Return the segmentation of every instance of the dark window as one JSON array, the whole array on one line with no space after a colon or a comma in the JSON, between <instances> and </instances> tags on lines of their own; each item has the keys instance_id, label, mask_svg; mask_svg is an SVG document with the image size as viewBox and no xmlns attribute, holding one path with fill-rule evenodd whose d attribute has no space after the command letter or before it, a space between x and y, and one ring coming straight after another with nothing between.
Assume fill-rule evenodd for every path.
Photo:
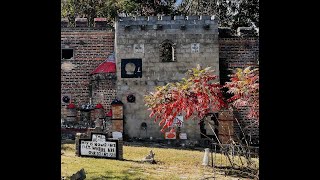
<instances>
[{"instance_id":1,"label":"dark window","mask_svg":"<svg viewBox=\"0 0 320 180\"><path fill-rule=\"evenodd\" d=\"M174 45L171 41L167 40L166 40L162 42L160 46L160 56L161 62L171 62L175 61L176 57L175 59L175 49Z\"/></svg>"},{"instance_id":2,"label":"dark window","mask_svg":"<svg viewBox=\"0 0 320 180\"><path fill-rule=\"evenodd\" d=\"M62 59L69 59L73 58L73 49L62 49Z\"/></svg>"}]
</instances>

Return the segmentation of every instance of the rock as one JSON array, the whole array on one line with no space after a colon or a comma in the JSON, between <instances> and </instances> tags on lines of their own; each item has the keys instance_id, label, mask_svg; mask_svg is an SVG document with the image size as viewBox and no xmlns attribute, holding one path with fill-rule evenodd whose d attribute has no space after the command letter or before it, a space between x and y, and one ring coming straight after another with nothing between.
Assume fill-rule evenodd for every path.
<instances>
[{"instance_id":1,"label":"rock","mask_svg":"<svg viewBox=\"0 0 320 180\"><path fill-rule=\"evenodd\" d=\"M82 168L81 170L74 174L70 177L70 180L83 180L87 177L86 176L84 169Z\"/></svg>"}]
</instances>

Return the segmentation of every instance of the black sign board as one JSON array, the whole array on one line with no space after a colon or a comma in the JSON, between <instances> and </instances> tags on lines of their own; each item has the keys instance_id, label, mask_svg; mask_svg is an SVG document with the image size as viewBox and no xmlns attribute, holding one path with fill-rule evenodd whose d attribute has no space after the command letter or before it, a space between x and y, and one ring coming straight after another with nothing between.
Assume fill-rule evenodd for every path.
<instances>
[{"instance_id":1,"label":"black sign board","mask_svg":"<svg viewBox=\"0 0 320 180\"><path fill-rule=\"evenodd\" d=\"M142 78L142 59L138 59L132 58L134 59L121 59L121 78Z\"/></svg>"}]
</instances>

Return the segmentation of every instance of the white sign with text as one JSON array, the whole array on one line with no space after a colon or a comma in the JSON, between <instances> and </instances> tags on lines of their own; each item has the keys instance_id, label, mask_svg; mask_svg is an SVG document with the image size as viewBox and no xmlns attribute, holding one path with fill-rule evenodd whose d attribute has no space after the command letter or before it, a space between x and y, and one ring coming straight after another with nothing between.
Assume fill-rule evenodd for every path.
<instances>
[{"instance_id":1,"label":"white sign with text","mask_svg":"<svg viewBox=\"0 0 320 180\"><path fill-rule=\"evenodd\" d=\"M92 140L86 140L82 139L80 142L80 155L85 156L101 157L110 158L117 158L117 147L116 142L108 141L106 141L106 139L105 135L99 134L93 134L92 136Z\"/></svg>"}]
</instances>

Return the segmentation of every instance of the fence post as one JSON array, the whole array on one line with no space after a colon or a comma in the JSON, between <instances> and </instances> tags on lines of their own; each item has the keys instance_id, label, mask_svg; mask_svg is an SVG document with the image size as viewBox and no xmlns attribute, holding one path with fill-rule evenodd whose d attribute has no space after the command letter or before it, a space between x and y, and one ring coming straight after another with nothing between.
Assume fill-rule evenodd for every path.
<instances>
[{"instance_id":1,"label":"fence post","mask_svg":"<svg viewBox=\"0 0 320 180\"><path fill-rule=\"evenodd\" d=\"M210 149L209 148L205 148L205 153L203 158L203 162L202 165L208 166L209 162L209 151Z\"/></svg>"},{"instance_id":2,"label":"fence post","mask_svg":"<svg viewBox=\"0 0 320 180\"><path fill-rule=\"evenodd\" d=\"M213 168L213 139L212 137L211 146L211 164Z\"/></svg>"}]
</instances>

